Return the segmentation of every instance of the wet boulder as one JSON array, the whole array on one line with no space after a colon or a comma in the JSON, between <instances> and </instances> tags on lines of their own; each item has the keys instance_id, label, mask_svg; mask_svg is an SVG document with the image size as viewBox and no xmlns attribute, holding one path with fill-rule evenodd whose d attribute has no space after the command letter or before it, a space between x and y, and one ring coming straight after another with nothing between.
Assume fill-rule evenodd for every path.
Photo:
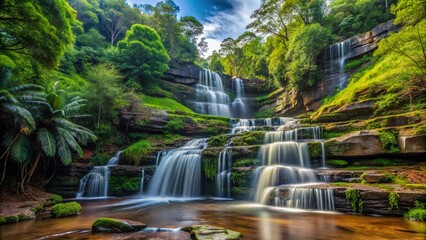
<instances>
[{"instance_id":1,"label":"wet boulder","mask_svg":"<svg viewBox=\"0 0 426 240\"><path fill-rule=\"evenodd\" d=\"M140 222L122 219L108 218L98 218L93 224L91 229L93 234L94 233L119 233L134 232L139 231L142 229L146 228L146 224Z\"/></svg>"},{"instance_id":2,"label":"wet boulder","mask_svg":"<svg viewBox=\"0 0 426 240\"><path fill-rule=\"evenodd\" d=\"M191 226L188 226L180 229L183 231L192 233L191 234L191 239L202 240L237 240L242 238L244 236L239 232L238 232L220 227L205 225L195 225Z\"/></svg>"}]
</instances>

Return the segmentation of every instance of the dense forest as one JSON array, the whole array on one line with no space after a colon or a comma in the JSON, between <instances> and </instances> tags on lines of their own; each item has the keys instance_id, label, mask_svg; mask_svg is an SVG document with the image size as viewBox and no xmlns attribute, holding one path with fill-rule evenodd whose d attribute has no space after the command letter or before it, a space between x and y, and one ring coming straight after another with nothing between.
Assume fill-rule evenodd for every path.
<instances>
[{"instance_id":1,"label":"dense forest","mask_svg":"<svg viewBox=\"0 0 426 240\"><path fill-rule=\"evenodd\" d=\"M47 185L60 169L89 154L93 165L105 165L112 153L127 146L123 160L137 165L140 159L135 155L147 152L158 141L174 142L184 139L180 134L185 124L184 117L190 117L197 123L205 124L206 135L216 135L228 132L229 118L198 114L175 93L176 89L163 82L165 72L189 64L212 70L226 76L255 80L265 88L254 96L260 101L275 97L280 91L289 95L295 91L316 88L324 75L322 64L325 49L332 44L369 31L378 25L393 19L397 30L379 42L375 52L345 62L345 69L351 73L347 86L322 99L319 107L302 115L308 121L321 121L324 114L331 114L347 104L374 99L373 116L377 117L426 109L426 5L424 0L262 0L259 8L251 14L251 22L244 33L235 39L229 37L223 40L219 49L208 55L209 47L203 35L204 25L193 16L181 16L179 6L172 0L163 0L154 5L146 4L130 5L124 0L4 0L0 2L0 166L0 188L6 192L32 199L34 187ZM172 118L160 134L130 133L117 125L121 108L131 108L136 105L165 110ZM273 109L263 109L256 117L270 117L277 116ZM423 124L416 133L425 133ZM224 139L217 139L222 145Z\"/></svg>"}]
</instances>

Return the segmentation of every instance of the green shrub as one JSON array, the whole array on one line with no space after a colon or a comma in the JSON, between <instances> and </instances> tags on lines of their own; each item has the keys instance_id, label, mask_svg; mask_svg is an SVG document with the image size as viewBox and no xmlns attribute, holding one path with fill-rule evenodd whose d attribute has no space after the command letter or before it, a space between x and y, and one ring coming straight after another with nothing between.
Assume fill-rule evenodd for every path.
<instances>
[{"instance_id":1,"label":"green shrub","mask_svg":"<svg viewBox=\"0 0 426 240\"><path fill-rule=\"evenodd\" d=\"M228 139L227 135L225 134L221 134L219 135L210 137L208 140L208 146L211 147L221 147L225 145Z\"/></svg>"},{"instance_id":2,"label":"green shrub","mask_svg":"<svg viewBox=\"0 0 426 240\"><path fill-rule=\"evenodd\" d=\"M6 218L4 217L0 217L0 225L4 225L3 224L7 223Z\"/></svg>"},{"instance_id":3,"label":"green shrub","mask_svg":"<svg viewBox=\"0 0 426 240\"><path fill-rule=\"evenodd\" d=\"M261 131L253 131L251 132L246 132L239 134L233 138L231 143L232 143L233 146L245 146L262 144L265 132Z\"/></svg>"},{"instance_id":4,"label":"green shrub","mask_svg":"<svg viewBox=\"0 0 426 240\"><path fill-rule=\"evenodd\" d=\"M388 197L389 203L389 211L393 210L394 209L399 209L399 194L395 192L390 192Z\"/></svg>"},{"instance_id":5,"label":"green shrub","mask_svg":"<svg viewBox=\"0 0 426 240\"><path fill-rule=\"evenodd\" d=\"M382 144L384 150L389 153L393 153L398 152L400 151L397 140L398 132L394 131L380 131L379 134L379 138Z\"/></svg>"},{"instance_id":6,"label":"green shrub","mask_svg":"<svg viewBox=\"0 0 426 240\"><path fill-rule=\"evenodd\" d=\"M97 153L96 153L90 161L90 163L96 166L102 166L106 165L111 157L111 156L107 154Z\"/></svg>"},{"instance_id":7,"label":"green shrub","mask_svg":"<svg viewBox=\"0 0 426 240\"><path fill-rule=\"evenodd\" d=\"M111 176L109 180L109 195L116 196L122 196L134 194L140 191L141 183L141 177L116 176Z\"/></svg>"},{"instance_id":8,"label":"green shrub","mask_svg":"<svg viewBox=\"0 0 426 240\"><path fill-rule=\"evenodd\" d=\"M54 194L50 196L49 200L53 201L53 204L61 203L63 200L62 196L55 194Z\"/></svg>"},{"instance_id":9,"label":"green shrub","mask_svg":"<svg viewBox=\"0 0 426 240\"><path fill-rule=\"evenodd\" d=\"M404 218L411 220L420 221L425 221L426 219L426 213L425 204L416 200L414 203L414 207L404 214Z\"/></svg>"},{"instance_id":10,"label":"green shrub","mask_svg":"<svg viewBox=\"0 0 426 240\"><path fill-rule=\"evenodd\" d=\"M20 221L20 219L19 215L15 215L13 216L9 216L5 217L6 224L7 223L15 223Z\"/></svg>"},{"instance_id":11,"label":"green shrub","mask_svg":"<svg viewBox=\"0 0 426 240\"><path fill-rule=\"evenodd\" d=\"M55 217L60 217L75 216L81 213L82 208L80 204L76 202L68 202L66 203L60 203L53 206L51 210L51 215L53 215Z\"/></svg>"},{"instance_id":12,"label":"green shrub","mask_svg":"<svg viewBox=\"0 0 426 240\"><path fill-rule=\"evenodd\" d=\"M355 70L359 68L363 65L367 63L372 59L371 55L364 55L363 57L350 60L349 61L345 63L345 69L346 71L350 71Z\"/></svg>"},{"instance_id":13,"label":"green shrub","mask_svg":"<svg viewBox=\"0 0 426 240\"><path fill-rule=\"evenodd\" d=\"M394 166L396 164L394 160L391 159L380 158L372 160L371 164L375 166Z\"/></svg>"},{"instance_id":14,"label":"green shrub","mask_svg":"<svg viewBox=\"0 0 426 240\"><path fill-rule=\"evenodd\" d=\"M261 164L261 160L253 158L245 158L243 159L237 159L234 161L233 159L233 166L236 167L242 167L259 166Z\"/></svg>"},{"instance_id":15,"label":"green shrub","mask_svg":"<svg viewBox=\"0 0 426 240\"><path fill-rule=\"evenodd\" d=\"M211 180L214 180L216 176L218 171L218 166L217 168L218 162L217 164L217 159L207 158L206 159L202 159L202 166L203 172L205 177Z\"/></svg>"},{"instance_id":16,"label":"green shrub","mask_svg":"<svg viewBox=\"0 0 426 240\"><path fill-rule=\"evenodd\" d=\"M166 133L171 133L171 134L179 132L185 128L186 123L185 118L181 117L172 117L167 123L164 127L163 131Z\"/></svg>"},{"instance_id":17,"label":"green shrub","mask_svg":"<svg viewBox=\"0 0 426 240\"><path fill-rule=\"evenodd\" d=\"M125 163L130 164L139 165L142 159L150 152L151 148L151 147L150 143L146 140L140 140L123 150L121 157L122 162Z\"/></svg>"},{"instance_id":18,"label":"green shrub","mask_svg":"<svg viewBox=\"0 0 426 240\"><path fill-rule=\"evenodd\" d=\"M343 160L327 160L327 162L326 162L328 166L339 168L344 168L348 166L350 164L347 161Z\"/></svg>"},{"instance_id":19,"label":"green shrub","mask_svg":"<svg viewBox=\"0 0 426 240\"><path fill-rule=\"evenodd\" d=\"M316 158L321 158L322 156L322 148L321 143L317 142L309 142L308 145L309 152L311 157Z\"/></svg>"},{"instance_id":20,"label":"green shrub","mask_svg":"<svg viewBox=\"0 0 426 240\"><path fill-rule=\"evenodd\" d=\"M363 209L363 203L361 194L359 191L359 190L352 188L348 188L345 193L347 202L349 203L351 208L352 208L353 212L358 213L362 213Z\"/></svg>"},{"instance_id":21,"label":"green shrub","mask_svg":"<svg viewBox=\"0 0 426 240\"><path fill-rule=\"evenodd\" d=\"M342 136L348 133L344 132L334 132L324 131L323 134L324 139L328 139L341 137Z\"/></svg>"},{"instance_id":22,"label":"green shrub","mask_svg":"<svg viewBox=\"0 0 426 240\"><path fill-rule=\"evenodd\" d=\"M269 108L267 109L266 109L262 111L256 112L254 116L256 118L266 118L273 117L275 113L275 109L273 108Z\"/></svg>"}]
</instances>

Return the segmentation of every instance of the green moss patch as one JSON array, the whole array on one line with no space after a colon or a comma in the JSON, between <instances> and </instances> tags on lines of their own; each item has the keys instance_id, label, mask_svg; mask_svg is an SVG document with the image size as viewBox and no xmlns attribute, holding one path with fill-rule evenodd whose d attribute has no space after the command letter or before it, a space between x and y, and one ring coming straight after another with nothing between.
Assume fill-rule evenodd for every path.
<instances>
[{"instance_id":1,"label":"green moss patch","mask_svg":"<svg viewBox=\"0 0 426 240\"><path fill-rule=\"evenodd\" d=\"M419 202L420 201L415 201L414 203L414 207L404 214L404 218L411 220L420 221L425 221L426 219L426 214L425 203Z\"/></svg>"},{"instance_id":2,"label":"green moss patch","mask_svg":"<svg viewBox=\"0 0 426 240\"><path fill-rule=\"evenodd\" d=\"M146 140L141 140L137 142L126 148L123 152L121 156L121 159L122 163L127 164L139 165L146 156L150 151L151 147L150 143Z\"/></svg>"},{"instance_id":3,"label":"green moss patch","mask_svg":"<svg viewBox=\"0 0 426 240\"><path fill-rule=\"evenodd\" d=\"M308 145L309 152L311 157L314 158L321 158L322 156L322 147L320 142L309 142Z\"/></svg>"},{"instance_id":4,"label":"green moss patch","mask_svg":"<svg viewBox=\"0 0 426 240\"><path fill-rule=\"evenodd\" d=\"M93 224L91 230L92 228L92 233L106 232L111 233L116 233L133 232L138 231L146 227L146 224L144 224L139 222L121 219L105 218L98 218Z\"/></svg>"},{"instance_id":5,"label":"green moss patch","mask_svg":"<svg viewBox=\"0 0 426 240\"><path fill-rule=\"evenodd\" d=\"M75 202L70 202L66 203L60 203L53 206L51 210L51 215L53 215L55 217L60 217L75 216L81 213L82 209L81 205L79 203Z\"/></svg>"},{"instance_id":6,"label":"green moss patch","mask_svg":"<svg viewBox=\"0 0 426 240\"><path fill-rule=\"evenodd\" d=\"M327 166L338 168L344 168L348 166L349 164L348 162L344 160L340 160L336 159L337 160L327 160L326 162Z\"/></svg>"},{"instance_id":7,"label":"green moss patch","mask_svg":"<svg viewBox=\"0 0 426 240\"><path fill-rule=\"evenodd\" d=\"M225 134L221 134L219 135L210 137L208 140L208 146L211 147L221 147L225 145L228 140L228 136Z\"/></svg>"},{"instance_id":8,"label":"green moss patch","mask_svg":"<svg viewBox=\"0 0 426 240\"><path fill-rule=\"evenodd\" d=\"M386 152L391 153L400 152L400 149L399 149L397 137L398 137L398 132L396 131L380 131L378 136L379 136L380 141L382 144L383 148Z\"/></svg>"},{"instance_id":9,"label":"green moss patch","mask_svg":"<svg viewBox=\"0 0 426 240\"><path fill-rule=\"evenodd\" d=\"M362 213L363 209L363 205L362 196L358 189L351 188L347 188L345 192L347 202L348 202L354 213Z\"/></svg>"},{"instance_id":10,"label":"green moss patch","mask_svg":"<svg viewBox=\"0 0 426 240\"><path fill-rule=\"evenodd\" d=\"M232 138L231 145L234 146L246 146L262 144L264 138L265 132L261 131L254 131L250 132L246 132L239 134L236 136Z\"/></svg>"},{"instance_id":11,"label":"green moss patch","mask_svg":"<svg viewBox=\"0 0 426 240\"><path fill-rule=\"evenodd\" d=\"M170 98L162 98L154 97L146 95L142 95L142 100L144 105L156 108L170 110L175 110L188 113L194 113L192 110L178 102Z\"/></svg>"},{"instance_id":12,"label":"green moss patch","mask_svg":"<svg viewBox=\"0 0 426 240\"><path fill-rule=\"evenodd\" d=\"M202 167L203 173L206 178L210 180L214 180L216 177L218 171L217 167L218 163L218 159L216 158L205 158L203 159L202 160Z\"/></svg>"},{"instance_id":13,"label":"green moss patch","mask_svg":"<svg viewBox=\"0 0 426 240\"><path fill-rule=\"evenodd\" d=\"M113 196L126 196L134 194L140 192L141 177L137 177L117 176L111 176L109 180L109 194Z\"/></svg>"}]
</instances>

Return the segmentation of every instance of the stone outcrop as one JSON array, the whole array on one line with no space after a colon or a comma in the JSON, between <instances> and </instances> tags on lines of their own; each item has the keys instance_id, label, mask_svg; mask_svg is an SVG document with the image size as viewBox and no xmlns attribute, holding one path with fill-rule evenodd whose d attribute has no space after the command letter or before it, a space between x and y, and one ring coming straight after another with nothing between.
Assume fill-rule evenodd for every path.
<instances>
[{"instance_id":1,"label":"stone outcrop","mask_svg":"<svg viewBox=\"0 0 426 240\"><path fill-rule=\"evenodd\" d=\"M242 238L244 236L239 232L238 232L220 227L205 225L192 225L194 226L190 226L186 227L180 229L183 231L190 232L191 234L191 238L197 240L217 240L221 239L232 240L237 240Z\"/></svg>"},{"instance_id":2,"label":"stone outcrop","mask_svg":"<svg viewBox=\"0 0 426 240\"><path fill-rule=\"evenodd\" d=\"M182 65L177 68L173 68L169 70L165 73L163 77L165 80L172 81L177 83L181 83L189 85L197 83L199 79L200 73L202 70L202 68L197 66L193 64L185 64L187 65Z\"/></svg>"},{"instance_id":3,"label":"stone outcrop","mask_svg":"<svg viewBox=\"0 0 426 240\"><path fill-rule=\"evenodd\" d=\"M135 221L127 220L123 219L107 218L98 218L93 224L91 229L92 233L121 233L136 232L141 230L147 227L147 225L143 223Z\"/></svg>"}]
</instances>

